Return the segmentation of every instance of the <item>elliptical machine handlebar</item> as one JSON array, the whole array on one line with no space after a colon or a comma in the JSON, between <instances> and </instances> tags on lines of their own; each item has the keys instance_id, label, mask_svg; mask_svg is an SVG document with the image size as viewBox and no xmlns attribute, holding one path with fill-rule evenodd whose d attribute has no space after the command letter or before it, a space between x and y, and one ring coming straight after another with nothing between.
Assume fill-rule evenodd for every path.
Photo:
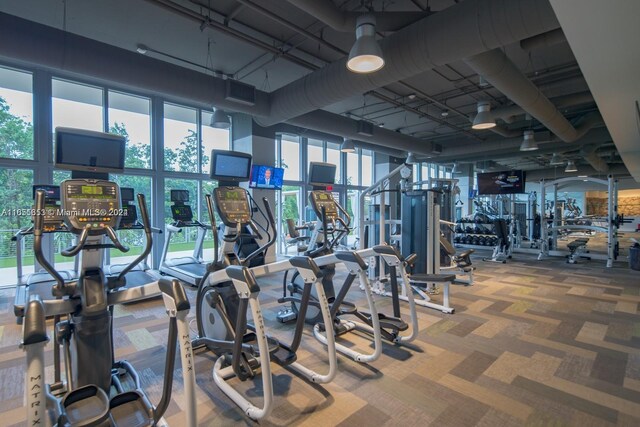
<instances>
[{"instance_id":1,"label":"elliptical machine handlebar","mask_svg":"<svg viewBox=\"0 0 640 427\"><path fill-rule=\"evenodd\" d=\"M214 258L213 265L217 264L219 260L218 257L219 244L218 239L218 230L216 224L215 218L214 209L213 199L210 194L206 194L205 199L212 231L214 248Z\"/></svg>"},{"instance_id":2,"label":"elliptical machine handlebar","mask_svg":"<svg viewBox=\"0 0 640 427\"><path fill-rule=\"evenodd\" d=\"M266 215L269 222L269 226L271 227L273 231L268 242L264 245L259 247L253 252L243 259L239 260L241 265L248 265L252 259L264 252L271 246L276 242L277 237L275 220L272 213L269 201L266 197L263 197L263 203L266 211ZM257 227L251 219L250 223L252 228L257 232ZM262 237L258 232L258 236L250 236L254 238L262 239Z\"/></svg>"},{"instance_id":3,"label":"elliptical machine handlebar","mask_svg":"<svg viewBox=\"0 0 640 427\"><path fill-rule=\"evenodd\" d=\"M61 251L61 255L68 257L72 257L78 254L86 244L86 241L89 235L89 231L91 227L88 223L83 229L78 240L77 244Z\"/></svg>"},{"instance_id":4,"label":"elliptical machine handlebar","mask_svg":"<svg viewBox=\"0 0 640 427\"><path fill-rule=\"evenodd\" d=\"M321 214L323 237L323 241L322 245L318 248L305 252L306 256L313 258L321 254L326 250L330 248L328 233L328 226L326 213L326 209L323 205L321 208Z\"/></svg>"},{"instance_id":5,"label":"elliptical machine handlebar","mask_svg":"<svg viewBox=\"0 0 640 427\"><path fill-rule=\"evenodd\" d=\"M145 233L146 241L145 248L141 254L121 271L116 280L119 281L137 265L146 259L150 253L152 249L153 240L152 233L156 231L151 226L144 194L138 194L137 196L142 225Z\"/></svg>"},{"instance_id":6,"label":"elliptical machine handlebar","mask_svg":"<svg viewBox=\"0 0 640 427\"><path fill-rule=\"evenodd\" d=\"M45 203L45 194L44 190L36 190L35 208L36 214L34 220L33 232L34 236L34 255L39 264L55 279L56 283L55 287L57 291L62 292L64 288L65 284L64 280L61 275L57 272L44 256L42 249L42 239L44 224L44 215L43 215Z\"/></svg>"}]
</instances>

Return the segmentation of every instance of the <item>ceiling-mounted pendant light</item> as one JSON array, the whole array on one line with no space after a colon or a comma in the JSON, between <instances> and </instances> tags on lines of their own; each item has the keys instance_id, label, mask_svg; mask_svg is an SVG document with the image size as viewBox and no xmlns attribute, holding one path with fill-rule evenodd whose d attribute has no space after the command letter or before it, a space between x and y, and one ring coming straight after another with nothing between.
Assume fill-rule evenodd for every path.
<instances>
[{"instance_id":1,"label":"ceiling-mounted pendant light","mask_svg":"<svg viewBox=\"0 0 640 427\"><path fill-rule=\"evenodd\" d=\"M496 126L495 120L494 119L490 112L490 104L487 102L479 102L477 105L477 114L473 120L472 129L479 130L492 128Z\"/></svg>"},{"instance_id":2,"label":"ceiling-mounted pendant light","mask_svg":"<svg viewBox=\"0 0 640 427\"><path fill-rule=\"evenodd\" d=\"M357 73L371 73L380 70L385 64L382 51L375 37L375 29L376 21L374 16L370 14L365 14L358 17L356 23L356 40L350 51L347 63L347 68L351 71Z\"/></svg>"},{"instance_id":3,"label":"ceiling-mounted pendant light","mask_svg":"<svg viewBox=\"0 0 640 427\"><path fill-rule=\"evenodd\" d=\"M532 130L525 130L524 133L524 137L522 143L520 147L520 151L534 151L539 149L539 148L535 140L534 133Z\"/></svg>"},{"instance_id":4,"label":"ceiling-mounted pendant light","mask_svg":"<svg viewBox=\"0 0 640 427\"><path fill-rule=\"evenodd\" d=\"M573 172L577 172L578 170L573 160L569 160L565 169L565 172L568 173Z\"/></svg>"},{"instance_id":5,"label":"ceiling-mounted pendant light","mask_svg":"<svg viewBox=\"0 0 640 427\"><path fill-rule=\"evenodd\" d=\"M356 151L355 146L353 140L345 137L340 147L340 151L343 152L348 153L352 153Z\"/></svg>"},{"instance_id":6,"label":"ceiling-mounted pendant light","mask_svg":"<svg viewBox=\"0 0 640 427\"><path fill-rule=\"evenodd\" d=\"M229 116L220 109L214 108L210 123L211 127L219 129L229 129L231 125L230 121Z\"/></svg>"},{"instance_id":7,"label":"ceiling-mounted pendant light","mask_svg":"<svg viewBox=\"0 0 640 427\"><path fill-rule=\"evenodd\" d=\"M564 164L564 162L557 153L553 153L552 157L549 164L551 165L549 166L559 166Z\"/></svg>"},{"instance_id":8,"label":"ceiling-mounted pendant light","mask_svg":"<svg viewBox=\"0 0 640 427\"><path fill-rule=\"evenodd\" d=\"M414 154L411 152L409 152L405 161L406 164L414 164L418 163L416 159Z\"/></svg>"}]
</instances>

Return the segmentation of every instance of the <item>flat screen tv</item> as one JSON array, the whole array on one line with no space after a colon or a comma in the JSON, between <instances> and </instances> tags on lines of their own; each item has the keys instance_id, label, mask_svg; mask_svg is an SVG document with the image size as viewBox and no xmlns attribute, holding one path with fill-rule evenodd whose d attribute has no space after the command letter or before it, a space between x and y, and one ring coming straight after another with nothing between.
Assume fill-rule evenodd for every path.
<instances>
[{"instance_id":1,"label":"flat screen tv","mask_svg":"<svg viewBox=\"0 0 640 427\"><path fill-rule=\"evenodd\" d=\"M70 128L58 127L55 131L55 167L59 169L103 173L116 173L124 171L126 138L120 135Z\"/></svg>"},{"instance_id":2,"label":"flat screen tv","mask_svg":"<svg viewBox=\"0 0 640 427\"><path fill-rule=\"evenodd\" d=\"M226 182L244 182L249 180L252 161L252 156L246 153L224 150L218 150L214 149L211 153L210 179Z\"/></svg>"},{"instance_id":3,"label":"flat screen tv","mask_svg":"<svg viewBox=\"0 0 640 427\"><path fill-rule=\"evenodd\" d=\"M478 174L478 195L484 195L513 194L525 193L526 172L521 170L511 170L509 171L491 172Z\"/></svg>"},{"instance_id":4,"label":"flat screen tv","mask_svg":"<svg viewBox=\"0 0 640 427\"><path fill-rule=\"evenodd\" d=\"M284 172L284 168L279 168L263 165L253 165L252 167L249 184L249 188L268 189L280 190L282 188L282 184Z\"/></svg>"},{"instance_id":5,"label":"flat screen tv","mask_svg":"<svg viewBox=\"0 0 640 427\"><path fill-rule=\"evenodd\" d=\"M337 166L329 163L311 162L309 169L309 175L308 180L310 185L321 187L331 186L331 185L335 184L336 167Z\"/></svg>"}]
</instances>

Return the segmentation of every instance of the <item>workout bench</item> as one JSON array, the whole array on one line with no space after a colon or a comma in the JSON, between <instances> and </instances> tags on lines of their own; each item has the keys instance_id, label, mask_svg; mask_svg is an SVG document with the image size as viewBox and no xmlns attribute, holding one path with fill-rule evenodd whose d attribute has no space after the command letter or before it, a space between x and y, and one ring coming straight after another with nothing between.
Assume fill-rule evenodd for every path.
<instances>
[{"instance_id":1,"label":"workout bench","mask_svg":"<svg viewBox=\"0 0 640 427\"><path fill-rule=\"evenodd\" d=\"M577 263L577 259L584 253L587 253L586 246L589 240L588 238L579 238L567 244L567 246L571 254L567 256L567 263L572 264Z\"/></svg>"}]
</instances>

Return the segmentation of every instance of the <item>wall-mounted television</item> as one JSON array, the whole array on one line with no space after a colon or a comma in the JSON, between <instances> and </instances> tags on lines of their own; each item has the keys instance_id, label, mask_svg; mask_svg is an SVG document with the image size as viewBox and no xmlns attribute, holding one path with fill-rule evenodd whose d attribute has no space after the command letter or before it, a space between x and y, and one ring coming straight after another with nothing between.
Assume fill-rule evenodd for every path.
<instances>
[{"instance_id":1,"label":"wall-mounted television","mask_svg":"<svg viewBox=\"0 0 640 427\"><path fill-rule=\"evenodd\" d=\"M253 165L251 172L249 184L249 188L268 189L280 190L282 188L282 184L284 173L284 169L263 165Z\"/></svg>"},{"instance_id":2,"label":"wall-mounted television","mask_svg":"<svg viewBox=\"0 0 640 427\"><path fill-rule=\"evenodd\" d=\"M479 173L477 177L478 183L478 195L487 195L510 194L525 193L526 172L521 170L511 170L509 171L492 172L484 173Z\"/></svg>"},{"instance_id":3,"label":"wall-mounted television","mask_svg":"<svg viewBox=\"0 0 640 427\"><path fill-rule=\"evenodd\" d=\"M125 148L126 138L120 135L78 129L59 127L55 129L55 168L76 171L111 173L123 172L125 160Z\"/></svg>"}]
</instances>

